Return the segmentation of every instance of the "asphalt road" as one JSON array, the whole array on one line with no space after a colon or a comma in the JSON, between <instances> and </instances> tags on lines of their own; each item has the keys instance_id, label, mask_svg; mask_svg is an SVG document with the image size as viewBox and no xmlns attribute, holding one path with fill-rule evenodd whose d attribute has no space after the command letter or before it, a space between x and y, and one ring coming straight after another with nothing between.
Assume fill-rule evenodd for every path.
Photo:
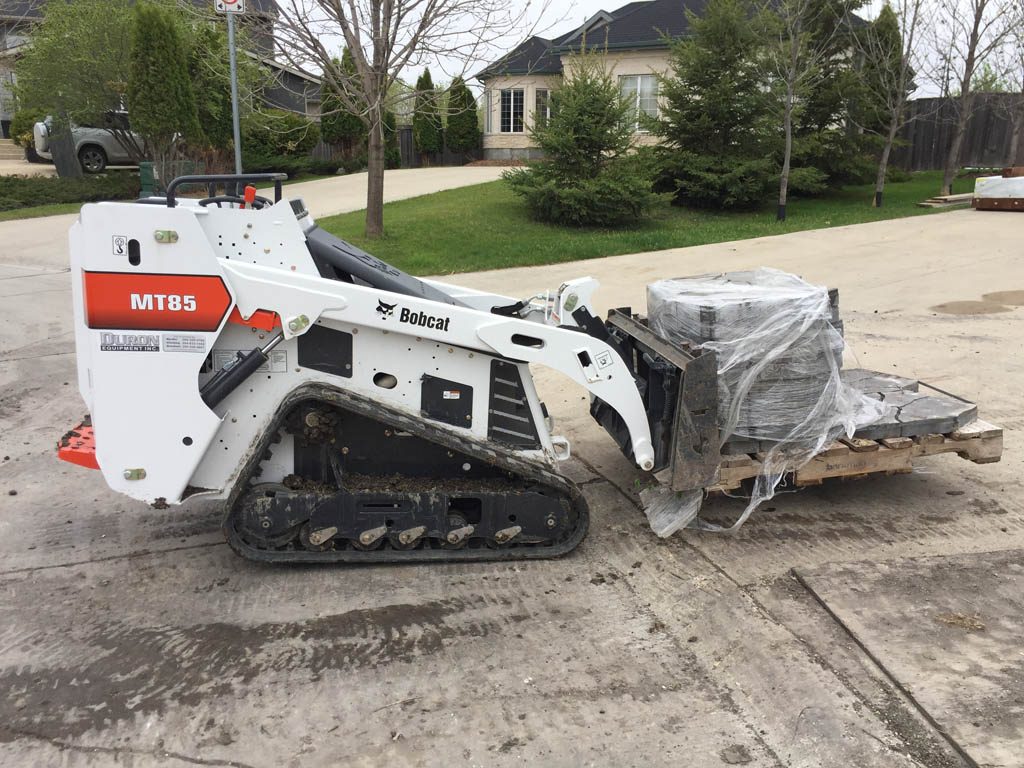
<instances>
[{"instance_id":1,"label":"asphalt road","mask_svg":"<svg viewBox=\"0 0 1024 768\"><path fill-rule=\"evenodd\" d=\"M914 474L835 484L775 498L732 537L688 532L663 541L651 535L633 497L635 473L589 417L579 389L540 371L537 386L575 454L564 470L583 484L593 515L592 533L574 554L562 560L525 564L283 569L239 560L221 541L218 510L205 504L157 511L109 493L98 474L55 461L54 440L83 413L75 386L69 291L58 221L36 221L51 248L34 261L0 238L0 288L6 322L0 326L0 742L0 765L248 766L421 765L925 766L1020 765L1024 747L1019 583L1024 537L1022 486L1024 279L1017 214L964 212L546 267L457 276L458 283L526 296L585 273L601 278L600 305L644 307L644 284L660 277L767 265L839 288L847 335L860 365L915 376L979 402L982 417L1007 428L1004 462L979 467L952 456L935 457ZM739 501L718 499L704 513L722 523L742 509Z\"/></svg>"}]
</instances>

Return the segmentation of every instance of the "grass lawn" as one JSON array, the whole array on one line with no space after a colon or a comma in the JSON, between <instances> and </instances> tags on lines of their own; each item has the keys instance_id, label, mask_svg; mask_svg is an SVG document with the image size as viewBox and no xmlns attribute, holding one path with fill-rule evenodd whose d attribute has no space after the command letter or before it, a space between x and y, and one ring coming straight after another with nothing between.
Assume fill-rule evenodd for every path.
<instances>
[{"instance_id":1,"label":"grass lawn","mask_svg":"<svg viewBox=\"0 0 1024 768\"><path fill-rule=\"evenodd\" d=\"M52 204L33 206L4 211L0 211L0 222L18 219L24 219L72 213L78 213L84 203L57 203Z\"/></svg>"},{"instance_id":2,"label":"grass lawn","mask_svg":"<svg viewBox=\"0 0 1024 768\"><path fill-rule=\"evenodd\" d=\"M790 201L787 222L776 223L774 207L751 213L722 213L675 208L665 203L650 219L632 228L615 230L562 228L530 221L522 202L500 181L457 189L385 204L385 237L371 242L362 236L365 215L362 211L321 219L320 226L410 273L424 275L535 265L736 240L804 230L934 213L934 209L919 208L916 204L939 192L941 172L921 172L907 182L887 184L883 208L872 208L873 185L850 187L822 198ZM967 182L960 180L957 191L967 191Z\"/></svg>"}]
</instances>

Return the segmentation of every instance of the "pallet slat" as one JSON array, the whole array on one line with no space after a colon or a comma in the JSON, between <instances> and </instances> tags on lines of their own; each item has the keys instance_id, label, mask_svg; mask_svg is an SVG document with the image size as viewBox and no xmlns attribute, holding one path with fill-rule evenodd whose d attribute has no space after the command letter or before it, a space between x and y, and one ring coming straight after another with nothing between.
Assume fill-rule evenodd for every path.
<instances>
[{"instance_id":1,"label":"pallet slat","mask_svg":"<svg viewBox=\"0 0 1024 768\"><path fill-rule=\"evenodd\" d=\"M1003 429L978 419L949 434L933 434L916 437L884 438L877 440L848 439L842 438L826 447L807 464L791 474L792 481L796 486L816 485L829 478L853 479L876 473L897 474L912 471L914 458L951 453L978 464L1000 461L1003 447ZM735 490L743 481L757 476L761 470L759 456L736 455L723 458L717 485L707 490L712 492Z\"/></svg>"}]
</instances>

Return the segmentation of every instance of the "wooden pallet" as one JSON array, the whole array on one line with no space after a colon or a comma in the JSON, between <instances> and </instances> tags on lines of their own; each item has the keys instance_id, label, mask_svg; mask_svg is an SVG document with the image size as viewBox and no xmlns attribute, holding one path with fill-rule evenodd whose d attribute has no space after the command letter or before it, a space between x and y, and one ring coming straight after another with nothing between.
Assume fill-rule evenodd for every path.
<instances>
[{"instance_id":1,"label":"wooden pallet","mask_svg":"<svg viewBox=\"0 0 1024 768\"><path fill-rule=\"evenodd\" d=\"M949 434L933 434L916 437L883 438L878 440L842 439L829 445L807 464L791 474L791 483L796 486L818 485L828 478L858 478L873 474L895 474L912 472L914 458L952 452L977 464L1000 461L1003 447L1003 429L979 419ZM710 492L735 490L746 480L756 477L761 472L763 453L723 456L719 469L718 483L708 488Z\"/></svg>"},{"instance_id":2,"label":"wooden pallet","mask_svg":"<svg viewBox=\"0 0 1024 768\"><path fill-rule=\"evenodd\" d=\"M975 197L972 202L972 207L978 210L995 210L1018 211L1024 211L1024 198L1016 197L989 198Z\"/></svg>"},{"instance_id":3,"label":"wooden pallet","mask_svg":"<svg viewBox=\"0 0 1024 768\"><path fill-rule=\"evenodd\" d=\"M944 196L936 196L919 203L917 207L936 208L945 208L960 205L971 204L974 194L972 193L962 193Z\"/></svg>"}]
</instances>

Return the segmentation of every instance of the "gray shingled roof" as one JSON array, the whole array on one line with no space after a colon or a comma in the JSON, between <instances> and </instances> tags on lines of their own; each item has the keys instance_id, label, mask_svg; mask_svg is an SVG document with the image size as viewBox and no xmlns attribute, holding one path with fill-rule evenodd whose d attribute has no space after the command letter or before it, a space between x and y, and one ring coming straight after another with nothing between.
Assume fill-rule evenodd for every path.
<instances>
[{"instance_id":1,"label":"gray shingled roof","mask_svg":"<svg viewBox=\"0 0 1024 768\"><path fill-rule=\"evenodd\" d=\"M613 20L595 29L589 37L588 42L603 47L607 44L608 48L661 47L665 45L664 39L682 37L689 31L686 10L702 16L707 0L648 0L644 2L633 2L611 13Z\"/></svg>"},{"instance_id":2,"label":"gray shingled roof","mask_svg":"<svg viewBox=\"0 0 1024 768\"><path fill-rule=\"evenodd\" d=\"M625 15L634 11L650 2L650 0L638 0L635 2L631 2L624 6L616 10L611 11L610 14L613 18L620 18Z\"/></svg>"},{"instance_id":3,"label":"gray shingled roof","mask_svg":"<svg viewBox=\"0 0 1024 768\"><path fill-rule=\"evenodd\" d=\"M476 75L477 79L505 74L561 74L562 70L560 55L556 53L551 40L536 36L529 38L507 54Z\"/></svg>"},{"instance_id":4,"label":"gray shingled roof","mask_svg":"<svg viewBox=\"0 0 1024 768\"><path fill-rule=\"evenodd\" d=\"M588 37L589 45L612 48L663 47L665 37L680 37L688 32L687 10L702 14L707 0L635 0L615 10L596 14L610 16L611 20L594 26ZM578 28L550 40L537 36L529 38L503 57L480 72L476 77L485 78L503 74L562 74L561 54L580 45L580 29Z\"/></svg>"}]
</instances>

